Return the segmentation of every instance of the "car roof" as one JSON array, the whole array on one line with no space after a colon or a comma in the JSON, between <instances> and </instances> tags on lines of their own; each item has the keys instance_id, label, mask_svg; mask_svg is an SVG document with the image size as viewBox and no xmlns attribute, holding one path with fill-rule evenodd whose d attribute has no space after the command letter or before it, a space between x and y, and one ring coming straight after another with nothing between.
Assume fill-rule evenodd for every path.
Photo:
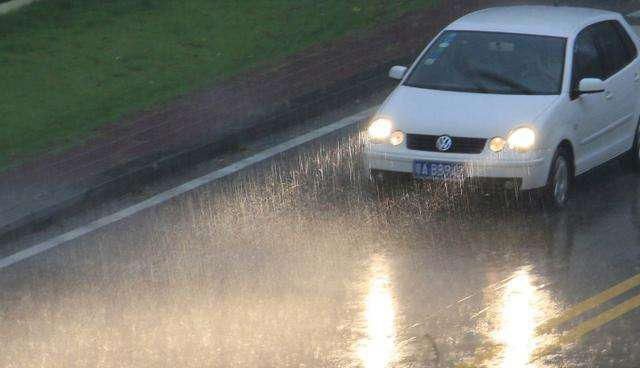
<instances>
[{"instance_id":1,"label":"car roof","mask_svg":"<svg viewBox=\"0 0 640 368\"><path fill-rule=\"evenodd\" d=\"M508 6L489 8L471 13L457 20L448 26L447 30L464 30L487 31L532 34L565 37L570 37L574 35L587 25L601 21L620 18L620 13L596 9L575 7L555 6Z\"/></svg>"}]
</instances>

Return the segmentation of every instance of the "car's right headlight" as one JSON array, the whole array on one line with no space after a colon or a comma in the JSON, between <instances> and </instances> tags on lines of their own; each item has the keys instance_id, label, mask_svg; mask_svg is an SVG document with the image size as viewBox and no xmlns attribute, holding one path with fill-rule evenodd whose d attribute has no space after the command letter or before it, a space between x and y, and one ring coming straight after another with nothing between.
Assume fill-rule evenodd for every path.
<instances>
[{"instance_id":1,"label":"car's right headlight","mask_svg":"<svg viewBox=\"0 0 640 368\"><path fill-rule=\"evenodd\" d=\"M534 130L528 127L521 127L512 131L507 138L507 144L510 149L520 152L524 152L530 150L534 146L536 139L536 134Z\"/></svg>"},{"instance_id":2,"label":"car's right headlight","mask_svg":"<svg viewBox=\"0 0 640 368\"><path fill-rule=\"evenodd\" d=\"M386 118L378 118L373 121L368 128L368 137L371 142L381 143L388 140L392 133L393 124L391 120Z\"/></svg>"}]
</instances>

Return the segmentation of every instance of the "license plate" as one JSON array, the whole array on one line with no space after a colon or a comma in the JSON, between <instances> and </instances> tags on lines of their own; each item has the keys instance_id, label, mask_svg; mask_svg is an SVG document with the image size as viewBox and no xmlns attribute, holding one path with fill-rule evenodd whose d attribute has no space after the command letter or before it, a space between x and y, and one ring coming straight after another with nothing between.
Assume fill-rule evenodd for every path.
<instances>
[{"instance_id":1,"label":"license plate","mask_svg":"<svg viewBox=\"0 0 640 368\"><path fill-rule=\"evenodd\" d=\"M464 179L465 167L463 163L440 162L426 161L414 161L413 168L413 173L416 178L426 179L447 180L459 180Z\"/></svg>"}]
</instances>

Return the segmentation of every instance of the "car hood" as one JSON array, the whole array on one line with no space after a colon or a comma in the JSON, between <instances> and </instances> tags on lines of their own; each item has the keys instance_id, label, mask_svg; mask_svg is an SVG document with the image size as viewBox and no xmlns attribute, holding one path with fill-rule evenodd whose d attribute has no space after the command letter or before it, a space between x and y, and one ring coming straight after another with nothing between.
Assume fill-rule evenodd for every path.
<instances>
[{"instance_id":1,"label":"car hood","mask_svg":"<svg viewBox=\"0 0 640 368\"><path fill-rule=\"evenodd\" d=\"M505 135L512 129L523 124L535 124L537 118L551 106L560 97L556 95L511 95L456 92L432 90L403 86L399 86L387 100L376 115L390 118L394 121L395 127L406 133L486 138Z\"/></svg>"}]
</instances>

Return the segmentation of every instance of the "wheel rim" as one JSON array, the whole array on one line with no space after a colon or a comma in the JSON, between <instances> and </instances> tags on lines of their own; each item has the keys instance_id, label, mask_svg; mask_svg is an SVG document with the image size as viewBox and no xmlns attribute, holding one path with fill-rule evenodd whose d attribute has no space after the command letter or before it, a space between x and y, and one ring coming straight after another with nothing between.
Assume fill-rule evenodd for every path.
<instances>
[{"instance_id":1,"label":"wheel rim","mask_svg":"<svg viewBox=\"0 0 640 368\"><path fill-rule=\"evenodd\" d=\"M555 172L553 181L554 187L554 199L556 203L561 205L565 203L567 199L569 186L569 173L568 166L565 159L561 156L557 159Z\"/></svg>"}]
</instances>

